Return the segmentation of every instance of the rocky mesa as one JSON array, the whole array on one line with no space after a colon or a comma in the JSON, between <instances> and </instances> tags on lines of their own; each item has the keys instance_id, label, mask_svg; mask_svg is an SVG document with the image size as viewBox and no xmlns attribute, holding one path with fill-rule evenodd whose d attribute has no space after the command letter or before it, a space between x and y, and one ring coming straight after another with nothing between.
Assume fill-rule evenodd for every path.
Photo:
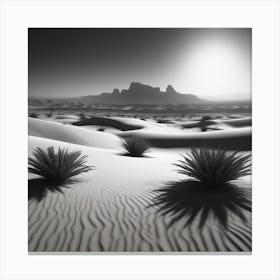
<instances>
[{"instance_id":1,"label":"rocky mesa","mask_svg":"<svg viewBox=\"0 0 280 280\"><path fill-rule=\"evenodd\" d=\"M161 91L159 87L154 87L137 82L131 82L131 83L128 89L123 89L120 91L119 89L115 89L110 93L102 93L99 95L91 95L77 98L82 102L90 104L116 104L120 105L131 104L195 104L203 101L193 94L183 94L178 92L170 85L167 86L166 91Z\"/></svg>"}]
</instances>

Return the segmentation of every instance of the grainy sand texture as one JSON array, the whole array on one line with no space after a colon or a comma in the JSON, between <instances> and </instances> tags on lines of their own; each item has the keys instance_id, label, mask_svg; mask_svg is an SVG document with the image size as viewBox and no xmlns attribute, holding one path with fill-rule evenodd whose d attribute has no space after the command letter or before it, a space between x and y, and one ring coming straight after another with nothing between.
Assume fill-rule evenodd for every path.
<instances>
[{"instance_id":1,"label":"grainy sand texture","mask_svg":"<svg viewBox=\"0 0 280 280\"><path fill-rule=\"evenodd\" d=\"M173 213L160 213L157 205L152 205L158 189L165 187L168 182L184 180L186 176L177 172L175 164L185 153L190 151L191 146L201 141L205 142L208 146L216 147L222 144L227 149L239 148L242 154L251 154L251 118L211 120L208 126L214 130L201 132L196 126L194 121L160 123L132 118L95 118L83 122L72 116L66 115L59 118L29 118L29 157L36 147L45 148L52 146L56 149L65 147L70 151L80 151L87 156L87 164L94 167L91 171L76 176L76 180L63 187L58 191L47 190L46 195L40 200L30 197L28 208L28 244L29 252L251 252L252 246L251 211L242 210L245 220L228 211L228 227L224 228L211 212L203 227L199 228L200 215L198 215L191 224L185 225L185 216L171 224ZM152 144L145 157L130 157L124 155L121 142L129 136L140 136ZM244 176L236 184L243 189L251 190L251 176ZM29 181L37 177L33 174L29 173ZM105 131L97 131L101 127L105 127Z\"/></svg>"}]
</instances>

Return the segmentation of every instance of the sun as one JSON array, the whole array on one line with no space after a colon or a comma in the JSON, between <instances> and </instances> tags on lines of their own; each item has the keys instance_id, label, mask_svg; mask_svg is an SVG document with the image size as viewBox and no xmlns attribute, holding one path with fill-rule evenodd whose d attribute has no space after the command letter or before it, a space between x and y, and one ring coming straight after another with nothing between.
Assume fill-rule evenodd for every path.
<instances>
[{"instance_id":1,"label":"sun","mask_svg":"<svg viewBox=\"0 0 280 280\"><path fill-rule=\"evenodd\" d=\"M238 50L230 45L217 41L210 42L197 46L190 52L186 56L182 64L181 73L183 73L185 88L196 92L200 97L212 99L225 99L233 97L234 99L234 94L238 94L246 88L249 90L250 84L248 80L248 68L246 65L246 59L242 60L242 55Z\"/></svg>"}]
</instances>

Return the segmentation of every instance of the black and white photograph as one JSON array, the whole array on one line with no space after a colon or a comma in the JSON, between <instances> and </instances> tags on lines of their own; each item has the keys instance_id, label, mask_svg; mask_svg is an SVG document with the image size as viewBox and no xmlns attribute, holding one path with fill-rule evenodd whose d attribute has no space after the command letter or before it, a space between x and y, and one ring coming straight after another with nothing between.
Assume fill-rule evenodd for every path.
<instances>
[{"instance_id":1,"label":"black and white photograph","mask_svg":"<svg viewBox=\"0 0 280 280\"><path fill-rule=\"evenodd\" d=\"M28 241L28 251L33 253L42 252L141 253L252 253L252 247L252 142L252 29L247 27L233 28L28 28L28 159Z\"/></svg>"}]
</instances>

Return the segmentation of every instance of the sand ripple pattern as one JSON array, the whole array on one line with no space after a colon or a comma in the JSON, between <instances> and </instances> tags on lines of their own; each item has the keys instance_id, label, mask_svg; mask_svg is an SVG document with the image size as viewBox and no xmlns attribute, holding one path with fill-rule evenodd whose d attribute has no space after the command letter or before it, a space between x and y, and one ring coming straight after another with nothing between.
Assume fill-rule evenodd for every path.
<instances>
[{"instance_id":1,"label":"sand ripple pattern","mask_svg":"<svg viewBox=\"0 0 280 280\"><path fill-rule=\"evenodd\" d=\"M248 217L248 225L235 218L230 218L228 231L224 231L214 222L208 222L202 230L197 229L195 222L192 226L184 227L184 221L178 221L169 227L170 215L162 216L158 214L155 207L146 208L151 202L153 195L151 191L154 187L152 183L147 183L139 191L139 185L135 188L131 187L102 185L97 182L82 182L65 189L64 193L49 193L41 202L29 201L29 251L44 252L58 251L63 252L156 252L162 251L167 252L204 252L228 252L251 251L251 242L252 238L251 227L251 213L245 213Z\"/></svg>"}]
</instances>

